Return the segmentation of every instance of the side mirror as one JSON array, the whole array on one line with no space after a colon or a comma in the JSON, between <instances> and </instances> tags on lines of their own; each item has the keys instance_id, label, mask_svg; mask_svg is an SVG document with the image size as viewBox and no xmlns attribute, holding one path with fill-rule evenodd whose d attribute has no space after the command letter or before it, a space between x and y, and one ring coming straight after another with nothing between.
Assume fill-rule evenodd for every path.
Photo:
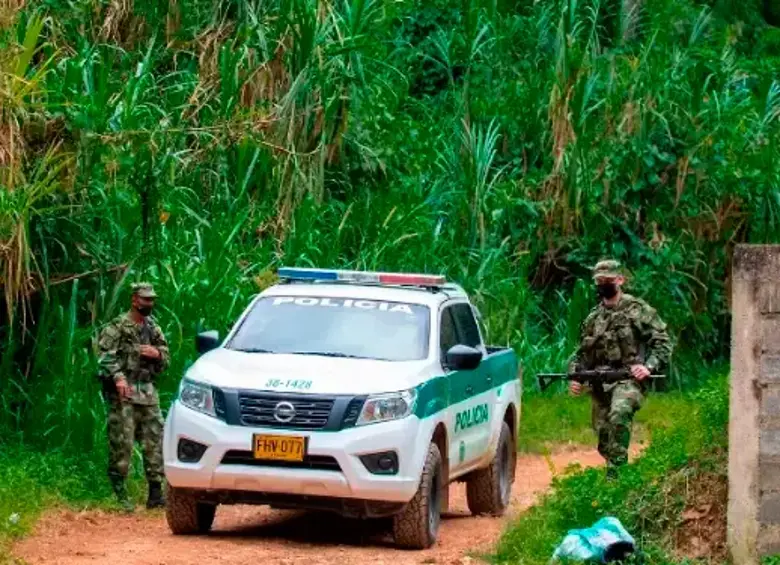
<instances>
[{"instance_id":1,"label":"side mirror","mask_svg":"<svg viewBox=\"0 0 780 565\"><path fill-rule=\"evenodd\" d=\"M218 347L220 343L219 334L216 330L211 330L200 333L196 336L196 348L199 354L203 354Z\"/></svg>"},{"instance_id":2,"label":"side mirror","mask_svg":"<svg viewBox=\"0 0 780 565\"><path fill-rule=\"evenodd\" d=\"M448 350L445 356L446 367L453 370L472 370L478 367L482 359L482 353L477 349L461 344L457 344Z\"/></svg>"}]
</instances>

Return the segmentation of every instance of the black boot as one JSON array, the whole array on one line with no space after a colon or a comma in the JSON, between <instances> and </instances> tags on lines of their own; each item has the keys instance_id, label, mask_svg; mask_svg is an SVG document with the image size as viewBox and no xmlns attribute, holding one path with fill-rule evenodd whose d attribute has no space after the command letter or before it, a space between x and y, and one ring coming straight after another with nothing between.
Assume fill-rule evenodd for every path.
<instances>
[{"instance_id":1,"label":"black boot","mask_svg":"<svg viewBox=\"0 0 780 565\"><path fill-rule=\"evenodd\" d=\"M110 479L112 484L112 488L119 504L123 511L127 513L132 513L135 508L128 495L123 478L111 476Z\"/></svg>"},{"instance_id":2,"label":"black boot","mask_svg":"<svg viewBox=\"0 0 780 565\"><path fill-rule=\"evenodd\" d=\"M147 509L161 508L165 506L165 499L163 493L162 486L160 482L149 482L149 490L147 504Z\"/></svg>"}]
</instances>

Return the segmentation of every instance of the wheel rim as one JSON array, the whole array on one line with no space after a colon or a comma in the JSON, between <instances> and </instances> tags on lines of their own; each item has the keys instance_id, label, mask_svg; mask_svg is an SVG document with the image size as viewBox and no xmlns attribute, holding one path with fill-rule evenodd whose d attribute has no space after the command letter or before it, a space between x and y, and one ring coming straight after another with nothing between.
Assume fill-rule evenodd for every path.
<instances>
[{"instance_id":1,"label":"wheel rim","mask_svg":"<svg viewBox=\"0 0 780 565\"><path fill-rule=\"evenodd\" d=\"M506 441L502 446L500 458L499 473L499 481L501 493L501 499L503 504L507 504L511 493L511 479L510 475L511 471L511 452L509 444Z\"/></svg>"},{"instance_id":2,"label":"wheel rim","mask_svg":"<svg viewBox=\"0 0 780 565\"><path fill-rule=\"evenodd\" d=\"M437 472L433 477L429 494L428 515L429 529L430 533L435 536L438 530L440 519L440 510L441 490L439 487L439 473Z\"/></svg>"}]
</instances>

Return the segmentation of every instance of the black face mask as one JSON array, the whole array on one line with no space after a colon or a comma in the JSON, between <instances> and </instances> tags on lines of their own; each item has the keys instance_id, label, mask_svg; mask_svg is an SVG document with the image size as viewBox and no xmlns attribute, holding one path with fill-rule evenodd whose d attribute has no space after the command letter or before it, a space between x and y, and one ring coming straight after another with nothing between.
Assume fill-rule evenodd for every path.
<instances>
[{"instance_id":1,"label":"black face mask","mask_svg":"<svg viewBox=\"0 0 780 565\"><path fill-rule=\"evenodd\" d=\"M140 315L144 317L148 317L151 313L154 307L150 306L140 306L136 309Z\"/></svg>"},{"instance_id":2,"label":"black face mask","mask_svg":"<svg viewBox=\"0 0 780 565\"><path fill-rule=\"evenodd\" d=\"M604 298L609 299L613 298L618 292L618 286L614 283L605 283L597 285L597 293L600 298Z\"/></svg>"}]
</instances>

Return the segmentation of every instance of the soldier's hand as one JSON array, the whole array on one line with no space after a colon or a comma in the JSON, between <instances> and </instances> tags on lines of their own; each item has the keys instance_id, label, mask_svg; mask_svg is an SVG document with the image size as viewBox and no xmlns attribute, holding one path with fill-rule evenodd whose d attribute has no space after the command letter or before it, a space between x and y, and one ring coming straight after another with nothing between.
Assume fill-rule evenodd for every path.
<instances>
[{"instance_id":1,"label":"soldier's hand","mask_svg":"<svg viewBox=\"0 0 780 565\"><path fill-rule=\"evenodd\" d=\"M159 359L161 355L159 351L156 347L149 345L140 345L140 354L145 357L153 359Z\"/></svg>"},{"instance_id":2,"label":"soldier's hand","mask_svg":"<svg viewBox=\"0 0 780 565\"><path fill-rule=\"evenodd\" d=\"M569 381L569 390L571 395L575 396L579 396L582 390L582 385L580 382L572 380L573 381Z\"/></svg>"},{"instance_id":3,"label":"soldier's hand","mask_svg":"<svg viewBox=\"0 0 780 565\"><path fill-rule=\"evenodd\" d=\"M648 377L651 373L649 369L643 365L639 364L630 366L631 375L639 381L641 381Z\"/></svg>"},{"instance_id":4,"label":"soldier's hand","mask_svg":"<svg viewBox=\"0 0 780 565\"><path fill-rule=\"evenodd\" d=\"M120 398L125 399L129 399L132 393L131 389L126 380L123 378L116 382L116 388Z\"/></svg>"}]
</instances>

